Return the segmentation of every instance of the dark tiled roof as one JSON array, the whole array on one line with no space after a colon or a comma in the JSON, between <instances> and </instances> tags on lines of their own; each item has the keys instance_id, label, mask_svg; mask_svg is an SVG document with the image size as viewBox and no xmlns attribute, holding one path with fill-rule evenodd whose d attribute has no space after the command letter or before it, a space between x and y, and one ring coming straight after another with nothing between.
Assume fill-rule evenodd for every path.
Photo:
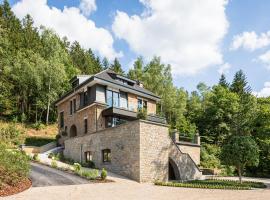
<instances>
[{"instance_id":1,"label":"dark tiled roof","mask_svg":"<svg viewBox=\"0 0 270 200\"><path fill-rule=\"evenodd\" d=\"M72 89L62 96L57 100L53 103L55 104L57 103L77 90L88 83L94 80L94 78L100 79L104 81L105 81L118 85L128 88L132 90L135 90L141 93L151 96L155 98L159 99L161 98L150 91L144 88L139 86L137 83L130 79L126 78L125 79L125 80L129 80L135 84L133 86L126 84L123 83L117 80L115 80L115 78L117 75L115 72L110 69L106 69L92 76L81 84Z\"/></svg>"}]
</instances>

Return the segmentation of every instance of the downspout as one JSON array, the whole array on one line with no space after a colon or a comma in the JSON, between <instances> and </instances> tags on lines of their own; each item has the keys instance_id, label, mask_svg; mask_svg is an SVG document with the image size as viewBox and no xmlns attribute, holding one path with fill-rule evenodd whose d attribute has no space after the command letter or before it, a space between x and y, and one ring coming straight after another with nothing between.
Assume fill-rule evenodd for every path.
<instances>
[{"instance_id":1,"label":"downspout","mask_svg":"<svg viewBox=\"0 0 270 200\"><path fill-rule=\"evenodd\" d=\"M97 113L97 105L96 107L96 133L98 128Z\"/></svg>"}]
</instances>

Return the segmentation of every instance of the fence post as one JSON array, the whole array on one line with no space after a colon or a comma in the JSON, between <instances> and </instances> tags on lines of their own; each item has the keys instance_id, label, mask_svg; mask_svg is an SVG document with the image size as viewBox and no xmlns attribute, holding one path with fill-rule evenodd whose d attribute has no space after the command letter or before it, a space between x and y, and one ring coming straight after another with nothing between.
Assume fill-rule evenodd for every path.
<instances>
[{"instance_id":1,"label":"fence post","mask_svg":"<svg viewBox=\"0 0 270 200\"><path fill-rule=\"evenodd\" d=\"M200 145L200 137L199 133L196 133L195 136L195 143L199 145Z\"/></svg>"},{"instance_id":2,"label":"fence post","mask_svg":"<svg viewBox=\"0 0 270 200\"><path fill-rule=\"evenodd\" d=\"M179 134L177 130L175 128L172 132L172 138L175 143L178 143L179 141Z\"/></svg>"}]
</instances>

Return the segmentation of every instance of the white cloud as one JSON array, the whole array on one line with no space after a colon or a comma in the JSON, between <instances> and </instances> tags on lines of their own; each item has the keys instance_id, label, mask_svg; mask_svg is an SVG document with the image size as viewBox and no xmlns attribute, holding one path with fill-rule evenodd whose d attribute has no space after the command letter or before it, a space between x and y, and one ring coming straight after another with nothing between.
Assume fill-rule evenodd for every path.
<instances>
[{"instance_id":1,"label":"white cloud","mask_svg":"<svg viewBox=\"0 0 270 200\"><path fill-rule=\"evenodd\" d=\"M270 43L270 31L266 32L267 33L262 33L259 35L258 35L253 31L251 32L244 32L241 34L237 35L233 37L233 41L231 45L231 50L236 50L240 48L242 48L246 50L253 51L260 48L268 46Z\"/></svg>"},{"instance_id":2,"label":"white cloud","mask_svg":"<svg viewBox=\"0 0 270 200\"><path fill-rule=\"evenodd\" d=\"M47 0L22 0L13 5L12 9L18 18L22 19L26 14L30 14L33 18L36 26L44 25L45 26L53 29L62 37L67 36L70 41L77 41L85 48L90 48L99 53L100 55L105 56L111 60L115 57L122 55L114 51L113 44L114 41L112 36L109 31L103 28L98 28L93 21L88 19L82 14L80 12L79 8L73 7L66 7L62 10L55 7L49 7L47 4Z\"/></svg>"},{"instance_id":3,"label":"white cloud","mask_svg":"<svg viewBox=\"0 0 270 200\"><path fill-rule=\"evenodd\" d=\"M270 95L270 82L265 82L264 84L264 88L263 88L258 92L253 92L254 95L258 97L269 97Z\"/></svg>"},{"instance_id":4,"label":"white cloud","mask_svg":"<svg viewBox=\"0 0 270 200\"><path fill-rule=\"evenodd\" d=\"M80 3L79 7L82 12L85 16L89 16L93 11L96 11L97 7L95 1L96 0L81 0Z\"/></svg>"},{"instance_id":5,"label":"white cloud","mask_svg":"<svg viewBox=\"0 0 270 200\"><path fill-rule=\"evenodd\" d=\"M229 73L229 68L230 70L231 66L229 63L225 63L219 67L218 72L220 74L225 74Z\"/></svg>"},{"instance_id":6,"label":"white cloud","mask_svg":"<svg viewBox=\"0 0 270 200\"><path fill-rule=\"evenodd\" d=\"M228 0L206 0L202 1L194 0L140 0L146 8L144 12L140 15L129 16L126 12L117 11L112 27L113 31L118 38L123 39L127 42L132 50L139 55L143 55L148 59L155 55L161 56L163 62L168 63L172 65L172 71L174 75L185 74L194 74L212 65L219 65L223 63L223 60L220 48L220 44L228 29L228 22L226 18L225 9Z\"/></svg>"},{"instance_id":7,"label":"white cloud","mask_svg":"<svg viewBox=\"0 0 270 200\"><path fill-rule=\"evenodd\" d=\"M259 60L266 65L267 68L270 69L270 50L267 51L267 52L259 56Z\"/></svg>"}]
</instances>

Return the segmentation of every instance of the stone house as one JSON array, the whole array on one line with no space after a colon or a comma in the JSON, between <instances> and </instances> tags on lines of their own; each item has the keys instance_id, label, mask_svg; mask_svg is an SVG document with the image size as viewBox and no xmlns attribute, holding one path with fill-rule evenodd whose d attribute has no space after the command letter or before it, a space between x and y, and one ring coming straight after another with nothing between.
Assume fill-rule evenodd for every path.
<instances>
[{"instance_id":1,"label":"stone house","mask_svg":"<svg viewBox=\"0 0 270 200\"><path fill-rule=\"evenodd\" d=\"M105 168L110 171L130 178L139 182L151 182L157 180L161 180L165 181L169 179L183 180L192 179L197 179L201 177L201 173L198 167L200 160L200 149L199 136L196 144L181 142L179 140L179 136L176 131L170 138L168 127L164 118L156 116L157 102L160 101L160 97L145 89L142 84L138 82L117 74L111 70L108 69L94 75L82 75L74 77L71 81L72 89L55 102L58 111L59 119L59 133L60 137L59 141L64 147L64 156L82 163L90 161L93 161L98 168ZM147 114L144 120L136 118L139 111L143 111Z\"/></svg>"}]
</instances>

